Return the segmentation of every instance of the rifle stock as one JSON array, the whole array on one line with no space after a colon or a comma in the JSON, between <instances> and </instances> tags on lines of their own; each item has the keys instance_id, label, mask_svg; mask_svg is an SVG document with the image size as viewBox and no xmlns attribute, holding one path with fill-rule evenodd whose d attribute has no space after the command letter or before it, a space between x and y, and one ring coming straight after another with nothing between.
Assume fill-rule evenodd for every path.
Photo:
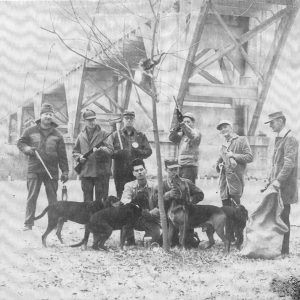
<instances>
[{"instance_id":1,"label":"rifle stock","mask_svg":"<svg viewBox=\"0 0 300 300\"><path fill-rule=\"evenodd\" d=\"M95 148L99 148L102 144L113 132L110 133L97 144L96 144L94 148L83 154L82 158L88 159L89 156L94 152L93 149ZM81 173L83 167L86 162L85 160L85 162L81 162L79 161L75 167L74 168L74 169L78 175Z\"/></svg>"}]
</instances>

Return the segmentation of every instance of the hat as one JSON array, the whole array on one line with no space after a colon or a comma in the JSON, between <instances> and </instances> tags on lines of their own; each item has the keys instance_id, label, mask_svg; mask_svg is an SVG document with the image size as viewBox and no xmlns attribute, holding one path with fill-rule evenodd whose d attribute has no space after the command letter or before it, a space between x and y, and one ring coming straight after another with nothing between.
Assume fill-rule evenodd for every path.
<instances>
[{"instance_id":1,"label":"hat","mask_svg":"<svg viewBox=\"0 0 300 300\"><path fill-rule=\"evenodd\" d=\"M92 110L87 109L83 114L83 119L86 120L96 119L96 113Z\"/></svg>"},{"instance_id":2,"label":"hat","mask_svg":"<svg viewBox=\"0 0 300 300\"><path fill-rule=\"evenodd\" d=\"M165 162L165 168L167 169L171 169L180 167L179 163L178 165L178 160L174 159L165 159L164 164Z\"/></svg>"},{"instance_id":3,"label":"hat","mask_svg":"<svg viewBox=\"0 0 300 300\"><path fill-rule=\"evenodd\" d=\"M276 119L281 118L285 118L285 117L281 111L277 112L276 112L268 115L269 121L268 121L264 123L267 124Z\"/></svg>"},{"instance_id":4,"label":"hat","mask_svg":"<svg viewBox=\"0 0 300 300\"><path fill-rule=\"evenodd\" d=\"M193 121L195 121L195 117L194 116L191 112L187 112L183 114L183 118L185 118L185 117L189 118Z\"/></svg>"},{"instance_id":5,"label":"hat","mask_svg":"<svg viewBox=\"0 0 300 300\"><path fill-rule=\"evenodd\" d=\"M226 124L231 126L232 128L232 123L230 121L226 120L221 120L218 124L216 128L218 129L216 130L220 130L221 125Z\"/></svg>"},{"instance_id":6,"label":"hat","mask_svg":"<svg viewBox=\"0 0 300 300\"><path fill-rule=\"evenodd\" d=\"M43 103L41 109L40 114L48 113L51 112L49 113L54 113L53 106L51 104L47 103Z\"/></svg>"},{"instance_id":7,"label":"hat","mask_svg":"<svg viewBox=\"0 0 300 300\"><path fill-rule=\"evenodd\" d=\"M126 110L123 112L123 116L130 116L135 117L135 112L133 111Z\"/></svg>"}]
</instances>

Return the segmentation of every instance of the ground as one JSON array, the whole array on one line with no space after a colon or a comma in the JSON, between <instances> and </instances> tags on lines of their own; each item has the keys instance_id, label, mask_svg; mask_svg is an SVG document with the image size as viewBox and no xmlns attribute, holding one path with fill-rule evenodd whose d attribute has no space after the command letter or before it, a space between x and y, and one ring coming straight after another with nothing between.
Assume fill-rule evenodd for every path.
<instances>
[{"instance_id":1,"label":"ground","mask_svg":"<svg viewBox=\"0 0 300 300\"><path fill-rule=\"evenodd\" d=\"M91 240L88 248L85 252L80 248L71 248L67 245L80 241L83 235L83 226L70 222L65 223L62 234L66 244L60 244L53 231L48 238L48 248L42 248L41 236L46 227L47 221L46 217L37 221L32 231L21 231L23 225L26 195L26 184L24 181L0 182L2 193L0 197L1 236L0 275L0 299L41 299L197 299L273 299L292 299L283 292L279 293L272 292L271 283L273 279L284 279L294 276L300 278L299 252L300 246L300 227L292 226L291 233L291 253L289 257L272 260L253 260L241 257L236 248L227 256L222 255L222 243L218 240L216 246L209 250L198 249L189 251L174 249L168 254L159 248L145 249L142 245L142 234L137 232L136 236L140 246L122 251L118 247L119 232L115 232L108 242L109 252L91 250ZM258 190L264 186L264 182L248 181L242 203L252 212L262 198ZM219 204L216 186L217 181L199 181L206 195L205 203ZM80 181L67 182L69 200L81 201ZM300 204L292 207L292 224L299 225ZM37 213L40 213L47 203L43 190L38 201ZM199 231L200 239L204 241L206 237Z\"/></svg>"}]
</instances>

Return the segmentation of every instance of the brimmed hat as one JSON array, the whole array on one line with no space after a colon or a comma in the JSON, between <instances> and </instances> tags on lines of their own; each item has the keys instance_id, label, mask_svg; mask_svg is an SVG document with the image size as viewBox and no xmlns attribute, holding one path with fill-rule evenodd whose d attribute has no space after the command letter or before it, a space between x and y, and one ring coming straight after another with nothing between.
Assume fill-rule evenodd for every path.
<instances>
[{"instance_id":1,"label":"brimmed hat","mask_svg":"<svg viewBox=\"0 0 300 300\"><path fill-rule=\"evenodd\" d=\"M84 120L87 120L96 119L96 113L92 110L86 110L83 114L83 116L82 114Z\"/></svg>"},{"instance_id":2,"label":"brimmed hat","mask_svg":"<svg viewBox=\"0 0 300 300\"><path fill-rule=\"evenodd\" d=\"M130 116L135 117L135 112L133 111L126 110L123 112L123 116Z\"/></svg>"},{"instance_id":3,"label":"brimmed hat","mask_svg":"<svg viewBox=\"0 0 300 300\"><path fill-rule=\"evenodd\" d=\"M178 160L174 159L167 159L163 162L165 163L165 168L167 169L171 169L180 167L179 163L178 165Z\"/></svg>"},{"instance_id":4,"label":"brimmed hat","mask_svg":"<svg viewBox=\"0 0 300 300\"><path fill-rule=\"evenodd\" d=\"M284 113L283 115L282 111L278 111L280 112L276 112L268 115L269 120L263 124L267 124L276 119L281 118L285 118Z\"/></svg>"},{"instance_id":5,"label":"brimmed hat","mask_svg":"<svg viewBox=\"0 0 300 300\"><path fill-rule=\"evenodd\" d=\"M47 103L43 103L41 109L40 114L48 113L51 112L49 113L54 113L53 106L51 104Z\"/></svg>"},{"instance_id":6,"label":"brimmed hat","mask_svg":"<svg viewBox=\"0 0 300 300\"><path fill-rule=\"evenodd\" d=\"M183 114L183 118L188 117L186 118L190 118L194 123L195 119L194 115L190 112L187 112Z\"/></svg>"},{"instance_id":7,"label":"brimmed hat","mask_svg":"<svg viewBox=\"0 0 300 300\"><path fill-rule=\"evenodd\" d=\"M216 130L220 130L220 127L224 124L230 125L232 128L232 122L231 122L228 120L221 120L218 124L216 128L218 129Z\"/></svg>"}]
</instances>

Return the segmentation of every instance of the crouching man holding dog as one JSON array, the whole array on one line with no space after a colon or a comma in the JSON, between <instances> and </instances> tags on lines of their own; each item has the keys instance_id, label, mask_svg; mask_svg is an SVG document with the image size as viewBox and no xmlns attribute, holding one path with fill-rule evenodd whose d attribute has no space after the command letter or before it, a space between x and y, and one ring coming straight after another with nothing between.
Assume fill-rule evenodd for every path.
<instances>
[{"instance_id":1,"label":"crouching man holding dog","mask_svg":"<svg viewBox=\"0 0 300 300\"><path fill-rule=\"evenodd\" d=\"M157 207L157 191L154 185L151 181L148 181L146 176L147 172L143 159L138 158L132 161L132 168L133 174L136 180L126 183L124 189L121 199L121 204L127 204L132 202L139 203L140 201L143 210L142 215L134 225L134 229L138 231L145 231L145 236L151 237L153 242L158 242L160 238L160 220L159 211ZM124 234L128 239L132 238L132 229L126 228L127 232Z\"/></svg>"}]
</instances>

